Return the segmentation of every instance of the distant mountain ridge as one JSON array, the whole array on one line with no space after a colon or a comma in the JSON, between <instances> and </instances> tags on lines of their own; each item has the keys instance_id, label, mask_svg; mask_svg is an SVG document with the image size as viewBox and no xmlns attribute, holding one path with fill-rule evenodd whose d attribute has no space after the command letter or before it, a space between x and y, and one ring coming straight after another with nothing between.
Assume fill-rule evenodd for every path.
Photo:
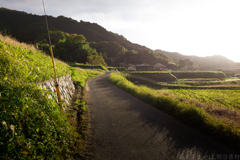
<instances>
[{"instance_id":1,"label":"distant mountain ridge","mask_svg":"<svg viewBox=\"0 0 240 160\"><path fill-rule=\"evenodd\" d=\"M169 57L177 64L180 59L191 59L189 60L193 61L194 65L198 65L199 69L204 70L211 70L226 69L230 69L238 67L237 64L239 64L223 56L219 55L210 56L202 57L195 56L183 55L177 52L169 52L158 49L159 50L154 50L155 53L160 53L164 54Z\"/></svg>"}]
</instances>

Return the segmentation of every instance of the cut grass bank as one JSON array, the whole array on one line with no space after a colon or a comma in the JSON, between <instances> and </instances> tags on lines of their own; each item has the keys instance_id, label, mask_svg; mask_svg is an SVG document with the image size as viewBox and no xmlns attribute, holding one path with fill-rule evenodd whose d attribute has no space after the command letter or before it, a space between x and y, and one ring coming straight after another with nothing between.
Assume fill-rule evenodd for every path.
<instances>
[{"instance_id":1,"label":"cut grass bank","mask_svg":"<svg viewBox=\"0 0 240 160\"><path fill-rule=\"evenodd\" d=\"M208 135L209 135L234 149L240 149L240 133L239 110L230 109L222 106L218 106L210 103L206 103L202 102L195 98L183 97L177 95L166 90L157 90L151 89L145 86L137 86L132 83L125 78L122 74L117 72L110 75L109 80L111 83L135 96L147 103L148 103L162 110L194 128L198 129ZM224 114L228 112L230 114Z\"/></svg>"},{"instance_id":2,"label":"cut grass bank","mask_svg":"<svg viewBox=\"0 0 240 160\"><path fill-rule=\"evenodd\" d=\"M100 65L92 65L77 63L70 63L70 66L75 67L81 68L84 69L93 69L98 70L109 71L107 67Z\"/></svg>"},{"instance_id":3,"label":"cut grass bank","mask_svg":"<svg viewBox=\"0 0 240 160\"><path fill-rule=\"evenodd\" d=\"M47 80L53 77L53 70L51 58L43 54L32 46L20 43L8 37L0 36L0 124L0 159L71 159L79 156L81 145L81 136L71 122L67 118L68 114L60 110L60 108L53 99L48 98L50 93L37 87L35 83ZM60 77L70 74L79 85L84 86L87 79L98 74L93 72L75 69L60 61L55 60L57 76ZM80 78L79 75L85 75Z\"/></svg>"}]
</instances>

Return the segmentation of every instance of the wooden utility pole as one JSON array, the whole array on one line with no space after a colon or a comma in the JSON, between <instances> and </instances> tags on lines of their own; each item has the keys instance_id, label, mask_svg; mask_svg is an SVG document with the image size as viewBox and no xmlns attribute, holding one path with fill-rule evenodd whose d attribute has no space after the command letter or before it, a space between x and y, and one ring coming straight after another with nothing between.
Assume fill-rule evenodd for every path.
<instances>
[{"instance_id":1,"label":"wooden utility pole","mask_svg":"<svg viewBox=\"0 0 240 160\"><path fill-rule=\"evenodd\" d=\"M47 19L45 7L44 2L44 0L42 0L43 4L44 11L45 15L46 24L48 33L49 41L51 55L53 66L54 71L55 83L56 90L58 97L58 101L62 111L63 111L63 106L61 100L61 96L59 86L57 79L55 67L53 52L52 47L50 35L48 24Z\"/></svg>"}]
</instances>

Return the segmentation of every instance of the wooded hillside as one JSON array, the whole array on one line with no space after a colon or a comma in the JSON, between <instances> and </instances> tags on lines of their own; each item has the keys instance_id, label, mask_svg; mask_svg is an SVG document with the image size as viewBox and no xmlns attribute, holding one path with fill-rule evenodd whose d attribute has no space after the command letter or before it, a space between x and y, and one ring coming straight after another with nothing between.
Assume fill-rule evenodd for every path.
<instances>
[{"instance_id":1,"label":"wooded hillside","mask_svg":"<svg viewBox=\"0 0 240 160\"><path fill-rule=\"evenodd\" d=\"M83 63L87 62L88 56L98 56L99 62L103 59L108 65L115 66L134 64L147 63L151 64L160 63L167 65L172 62L172 59L163 54L157 54L148 48L128 41L124 36L108 31L101 26L95 23L85 22L81 20L79 22L70 18L62 16L55 17L51 16L47 16L50 30L51 30L52 40L55 50L55 55L62 60L67 61L74 61ZM42 49L48 52L48 41L45 21L45 17L43 16L29 14L24 12L16 11L4 8L0 8L0 31L17 39L22 42L36 44Z\"/></svg>"}]
</instances>

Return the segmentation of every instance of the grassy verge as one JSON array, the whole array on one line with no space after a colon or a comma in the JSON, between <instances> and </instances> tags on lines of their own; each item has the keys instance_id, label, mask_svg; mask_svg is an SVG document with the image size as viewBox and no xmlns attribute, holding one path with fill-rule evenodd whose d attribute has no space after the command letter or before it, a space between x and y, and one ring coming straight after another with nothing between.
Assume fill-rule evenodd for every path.
<instances>
[{"instance_id":1,"label":"grassy verge","mask_svg":"<svg viewBox=\"0 0 240 160\"><path fill-rule=\"evenodd\" d=\"M101 70L101 71L88 70L84 70L79 68L71 68L72 73L72 77L74 81L78 83L77 85L82 86L80 87L85 87L86 82L91 78L96 76L104 74L105 72Z\"/></svg>"},{"instance_id":2,"label":"grassy verge","mask_svg":"<svg viewBox=\"0 0 240 160\"><path fill-rule=\"evenodd\" d=\"M71 102L71 107L70 105L71 110L69 110L70 115L68 117L69 121L73 122L72 124L76 127L77 131L81 136L81 140L84 142L78 143L82 146L80 147L81 148L77 147L74 149L78 149L78 154L79 152L78 158L80 157L84 159L87 155L85 143L84 141L87 137L86 133L85 133L87 126L86 114L87 109L85 93L85 88L87 81L93 77L104 74L106 72L102 71L85 70L78 68L71 68L72 72L72 78L75 84L76 89L75 94ZM77 117L73 117L76 115L77 115Z\"/></svg>"},{"instance_id":3,"label":"grassy verge","mask_svg":"<svg viewBox=\"0 0 240 160\"><path fill-rule=\"evenodd\" d=\"M83 126L84 115L84 111L86 111L87 107L85 101L86 103L85 96L85 88L87 81L93 77L97 76L102 75L105 73L104 71L98 72L90 70L85 70L78 68L71 68L72 72L72 77L75 83L76 89L77 89L77 93L74 98L73 100L72 107L78 109L78 123L81 124L77 127L79 127L79 131L82 132Z\"/></svg>"},{"instance_id":4,"label":"grassy verge","mask_svg":"<svg viewBox=\"0 0 240 160\"><path fill-rule=\"evenodd\" d=\"M81 136L77 131L73 124L69 121L67 113L62 112L53 99L48 98L51 93L38 88L35 83L47 80L53 77L53 71L51 58L43 54L32 46L18 42L8 37L4 37L0 35L0 124L0 159L71 159L79 155L79 146L75 146L80 144ZM77 71L61 61L55 60L57 76L60 77L66 75L73 74L73 79L84 87L86 79L96 75L94 72L88 71L81 73ZM85 77L79 77L82 73Z\"/></svg>"},{"instance_id":5,"label":"grassy verge","mask_svg":"<svg viewBox=\"0 0 240 160\"><path fill-rule=\"evenodd\" d=\"M151 89L145 86L137 86L132 83L125 78L122 74L118 73L112 73L109 78L109 81L113 84L137 97L145 102L150 104L158 108L175 117L181 121L209 135L227 145L233 148L238 150L240 147L240 132L239 111L233 110L228 110L220 106L215 106L211 104L201 102L196 99L187 98L179 97L178 95L168 92L168 90L157 90ZM225 109L225 113L231 111L232 115L237 115L237 117L232 117L229 113L229 117L222 116L213 111L216 107L221 110L221 109Z\"/></svg>"},{"instance_id":6,"label":"grassy verge","mask_svg":"<svg viewBox=\"0 0 240 160\"><path fill-rule=\"evenodd\" d=\"M70 121L74 122L77 121L77 125L76 123L74 123L78 131L78 132L81 136L81 141L82 139L80 151L80 157L83 159L87 159L85 158L89 155L88 154L85 141L87 137L88 136L86 132L88 123L88 119L86 117L88 111L87 110L86 100L85 93L85 88L87 81L93 77L104 74L105 72L101 70L102 71L89 70L85 70L78 68L71 68L72 72L72 78L74 81L76 87L76 91L74 96L72 100L71 107L72 108L75 110L69 112L72 113L75 111L75 115L77 111L77 115L76 119L74 116L69 116Z\"/></svg>"}]
</instances>

